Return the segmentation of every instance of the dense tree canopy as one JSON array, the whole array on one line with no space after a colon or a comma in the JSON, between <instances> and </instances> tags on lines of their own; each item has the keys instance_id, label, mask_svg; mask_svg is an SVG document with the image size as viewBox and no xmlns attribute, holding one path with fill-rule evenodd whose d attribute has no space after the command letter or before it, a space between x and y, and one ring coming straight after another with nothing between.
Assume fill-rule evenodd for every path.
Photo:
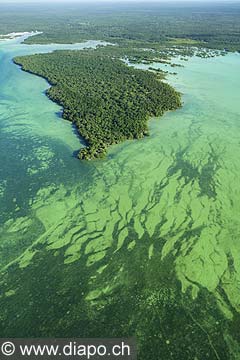
<instances>
[{"instance_id":1,"label":"dense tree canopy","mask_svg":"<svg viewBox=\"0 0 240 360\"><path fill-rule=\"evenodd\" d=\"M79 158L84 159L90 159L104 156L109 145L120 142L126 139L140 138L148 133L147 120L149 116L159 116L168 110L175 109L180 106L180 96L173 88L159 80L158 75L148 71L137 70L126 65L120 60L104 55L102 51L88 50L84 51L58 51L48 54L42 54L16 58L15 63L22 65L23 70L42 76L47 79L52 86L47 92L48 96L64 108L63 117L73 122L76 126L80 135L85 139L87 146L80 151Z\"/></svg>"},{"instance_id":2,"label":"dense tree canopy","mask_svg":"<svg viewBox=\"0 0 240 360\"><path fill-rule=\"evenodd\" d=\"M167 45L175 43L179 46L179 38L182 43L189 41L195 41L200 46L222 49L226 48L232 51L240 51L240 4L236 2L216 3L198 2L194 3L186 2L172 4L167 2L152 2L125 4L120 4L103 3L76 3L69 6L59 3L39 4L8 4L0 4L0 34L16 31L25 31L38 30L44 32L40 35L27 39L27 43L74 43L89 39L100 40L106 40L118 43L124 40L133 43L137 41L145 44L150 43L154 45Z\"/></svg>"}]
</instances>

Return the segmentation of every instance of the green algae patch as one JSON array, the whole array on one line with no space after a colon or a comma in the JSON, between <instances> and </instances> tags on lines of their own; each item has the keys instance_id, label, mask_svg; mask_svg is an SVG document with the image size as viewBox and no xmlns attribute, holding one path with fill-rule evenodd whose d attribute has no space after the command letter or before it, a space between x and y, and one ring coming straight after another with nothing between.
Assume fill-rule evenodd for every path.
<instances>
[{"instance_id":1,"label":"green algae patch","mask_svg":"<svg viewBox=\"0 0 240 360\"><path fill-rule=\"evenodd\" d=\"M34 256L37 252L38 251L35 251L27 250L21 258L20 257L19 266L20 268L24 268L28 266L29 266L32 261Z\"/></svg>"},{"instance_id":2,"label":"green algae patch","mask_svg":"<svg viewBox=\"0 0 240 360\"><path fill-rule=\"evenodd\" d=\"M14 296L16 292L14 291L16 290L10 290L6 292L5 293L5 297L9 298L10 297Z\"/></svg>"},{"instance_id":3,"label":"green algae patch","mask_svg":"<svg viewBox=\"0 0 240 360\"><path fill-rule=\"evenodd\" d=\"M11 219L6 222L5 224L5 228L6 228L8 233L14 233L23 231L27 229L31 226L32 222L31 218L25 217L21 217L16 219Z\"/></svg>"}]
</instances>

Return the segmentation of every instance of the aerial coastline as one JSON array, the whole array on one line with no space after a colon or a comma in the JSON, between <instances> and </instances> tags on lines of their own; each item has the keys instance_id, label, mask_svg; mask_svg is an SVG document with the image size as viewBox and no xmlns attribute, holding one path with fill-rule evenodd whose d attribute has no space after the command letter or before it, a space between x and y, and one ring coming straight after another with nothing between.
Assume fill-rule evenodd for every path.
<instances>
[{"instance_id":1,"label":"aerial coastline","mask_svg":"<svg viewBox=\"0 0 240 360\"><path fill-rule=\"evenodd\" d=\"M0 33L7 37L0 42L0 173L0 332L3 339L66 338L136 338L139 360L214 360L240 360L240 308L239 213L240 195L238 177L240 170L240 140L239 68L240 52L240 4L191 3L177 4L142 2L119 4L74 4L47 3L39 4L0 5Z\"/></svg>"},{"instance_id":2,"label":"aerial coastline","mask_svg":"<svg viewBox=\"0 0 240 360\"><path fill-rule=\"evenodd\" d=\"M51 87L46 92L47 96L56 103L63 107L62 115L64 119L71 121L76 127L79 134L85 141L86 146L79 151L78 158L82 160L89 160L106 157L108 146L130 139L139 139L149 134L147 123L148 118L163 115L165 111L175 110L181 106L181 97L173 88L164 81L166 73L176 75L177 73L154 68L151 64L158 63L175 68L184 65L173 62L178 57L186 61L191 56L197 56L203 58L209 58L226 54L225 50L207 49L200 43L198 47L196 42L186 41L186 39L171 39L171 46L163 45L160 49L148 48L149 43L145 41L146 48L132 48L131 42L117 43L106 43L102 47L100 43L95 50L82 50L78 52L65 52L60 50L51 54L28 56L13 59L16 65L20 65L21 69L35 75L41 76L48 81ZM130 94L136 93L141 82L142 90L148 97L147 103L141 103L138 97L138 104ZM111 74L112 82L115 82L118 95L114 94L114 86L107 84L105 78ZM136 64L150 65L142 71L130 66ZM28 39L33 35L45 35L42 33L32 33L23 40L29 45ZM120 100L119 95L124 88L121 98L129 98L127 102ZM68 69L65 74L64 61L69 63ZM94 80L89 74L89 67L95 75ZM123 77L117 85L117 80L121 72ZM30 44L38 43L38 37L33 40ZM63 71L59 74L59 66L61 62ZM130 85L128 89L123 86L123 82ZM90 103L87 111L85 102ZM103 66L96 66L100 62ZM95 86L91 89L91 82ZM84 93L84 87L88 97ZM74 70L77 65L78 71Z\"/></svg>"},{"instance_id":3,"label":"aerial coastline","mask_svg":"<svg viewBox=\"0 0 240 360\"><path fill-rule=\"evenodd\" d=\"M63 107L63 118L74 123L80 135L86 142L87 146L80 150L78 157L82 159L89 160L105 157L107 153L107 149L110 145L118 143L128 139L136 139L148 135L147 121L152 116L161 116L166 110L174 110L181 106L180 95L169 85L161 81L164 77L162 73L158 73L134 69L125 64L121 60L116 58L115 47L108 45L106 55L104 46L95 50L67 51L56 51L52 53L14 58L14 62L21 66L22 70L44 77L50 84L51 88L47 90L48 97ZM62 72L57 71L62 63Z\"/></svg>"},{"instance_id":4,"label":"aerial coastline","mask_svg":"<svg viewBox=\"0 0 240 360\"><path fill-rule=\"evenodd\" d=\"M43 32L36 31L32 31L30 32L27 31L23 32L12 32L8 34L0 34L0 42L8 40L13 40L18 39L24 37L24 39L26 39L32 36L35 36L40 34Z\"/></svg>"}]
</instances>

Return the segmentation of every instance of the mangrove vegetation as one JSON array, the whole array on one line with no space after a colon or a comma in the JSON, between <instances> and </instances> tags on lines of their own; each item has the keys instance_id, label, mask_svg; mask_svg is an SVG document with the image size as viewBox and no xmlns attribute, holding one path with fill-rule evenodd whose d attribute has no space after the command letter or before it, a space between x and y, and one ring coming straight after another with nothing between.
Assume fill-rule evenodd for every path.
<instances>
[{"instance_id":1,"label":"mangrove vegetation","mask_svg":"<svg viewBox=\"0 0 240 360\"><path fill-rule=\"evenodd\" d=\"M138 139L148 135L148 129L147 122L150 116L161 116L165 111L177 109L181 104L180 95L169 85L161 81L164 74L134 69L113 56L113 49L111 57L100 48L96 50L70 51L56 51L52 53L18 57L14 59L15 63L21 65L23 70L39 75L47 79L51 86L47 91L49 98L63 107L63 118L69 120L76 125L77 130L86 143L86 147L80 150L78 157L87 160L104 157L109 146L123 141L127 139Z\"/></svg>"}]
</instances>

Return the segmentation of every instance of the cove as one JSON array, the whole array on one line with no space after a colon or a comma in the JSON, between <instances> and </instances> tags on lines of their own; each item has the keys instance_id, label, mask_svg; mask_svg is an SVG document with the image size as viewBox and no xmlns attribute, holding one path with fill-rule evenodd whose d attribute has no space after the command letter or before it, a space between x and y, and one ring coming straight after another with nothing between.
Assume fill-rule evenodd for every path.
<instances>
[{"instance_id":1,"label":"cove","mask_svg":"<svg viewBox=\"0 0 240 360\"><path fill-rule=\"evenodd\" d=\"M106 160L87 163L76 160L72 155L79 147L79 139L74 135L71 125L59 117L60 108L45 97L46 81L22 71L10 61L15 55L54 50L55 45L45 47L20 45L17 40L0 45L0 148L1 266L0 331L3 336L75 336L104 337L137 336L141 359L154 359L158 355L165 359L239 359L239 354L240 269L239 218L240 196L238 176L240 168L239 151L240 106L238 91L240 77L239 66L240 54L235 54L209 59L190 57L184 68L177 68L177 76L168 76L168 81L183 94L184 108L150 121L150 137L112 147Z\"/></svg>"}]
</instances>

